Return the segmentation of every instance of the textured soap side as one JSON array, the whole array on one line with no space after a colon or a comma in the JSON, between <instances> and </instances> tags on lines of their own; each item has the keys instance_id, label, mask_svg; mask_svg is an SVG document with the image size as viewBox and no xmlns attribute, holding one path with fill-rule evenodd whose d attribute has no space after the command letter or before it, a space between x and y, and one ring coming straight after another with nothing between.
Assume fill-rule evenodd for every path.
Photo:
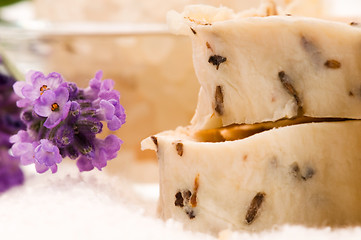
<instances>
[{"instance_id":1,"label":"textured soap side","mask_svg":"<svg viewBox=\"0 0 361 240\"><path fill-rule=\"evenodd\" d=\"M279 128L263 132L241 140L216 143L198 142L183 138L176 132L156 135L160 174L160 202L162 206L160 214L164 219L172 218L184 223L186 227L195 230L215 233L226 228L258 231L271 228L276 225L289 224L299 224L312 227L355 225L361 223L361 196L359 192L361 185L361 162L359 161L361 152L361 120L327 123L311 123ZM182 143L182 154L179 154L179 143Z\"/></svg>"},{"instance_id":2,"label":"textured soap side","mask_svg":"<svg viewBox=\"0 0 361 240\"><path fill-rule=\"evenodd\" d=\"M303 116L316 117L361 118L361 54L361 28L342 23L310 18L288 16L246 17L228 12L224 9L218 9L220 17L210 18L208 13L201 12L197 15L197 8L174 19L181 21L182 31L186 31L193 41L193 57L196 74L201 86L197 110L192 122L198 129L223 126L235 123L254 123ZM215 11L214 15L217 16L217 9L211 8L210 12Z\"/></svg>"}]
</instances>

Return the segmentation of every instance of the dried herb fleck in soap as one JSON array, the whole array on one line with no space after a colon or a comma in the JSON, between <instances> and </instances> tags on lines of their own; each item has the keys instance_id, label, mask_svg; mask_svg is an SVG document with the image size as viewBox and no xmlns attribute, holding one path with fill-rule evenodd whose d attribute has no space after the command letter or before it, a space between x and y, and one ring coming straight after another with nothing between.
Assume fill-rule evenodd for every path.
<instances>
[{"instance_id":1,"label":"dried herb fleck in soap","mask_svg":"<svg viewBox=\"0 0 361 240\"><path fill-rule=\"evenodd\" d=\"M255 219L264 200L266 194L262 192L260 192L256 194L256 195L252 200L249 207L246 215L245 220L247 224L251 224Z\"/></svg>"},{"instance_id":2,"label":"dried herb fleck in soap","mask_svg":"<svg viewBox=\"0 0 361 240\"><path fill-rule=\"evenodd\" d=\"M215 65L217 70L218 70L221 63L223 63L228 59L225 57L223 57L219 55L213 55L209 58L208 62L214 65L214 67Z\"/></svg>"},{"instance_id":3,"label":"dried herb fleck in soap","mask_svg":"<svg viewBox=\"0 0 361 240\"><path fill-rule=\"evenodd\" d=\"M221 86L217 86L216 88L215 95L215 108L214 108L217 114L222 115L224 114L224 103L223 92L223 88Z\"/></svg>"}]
</instances>

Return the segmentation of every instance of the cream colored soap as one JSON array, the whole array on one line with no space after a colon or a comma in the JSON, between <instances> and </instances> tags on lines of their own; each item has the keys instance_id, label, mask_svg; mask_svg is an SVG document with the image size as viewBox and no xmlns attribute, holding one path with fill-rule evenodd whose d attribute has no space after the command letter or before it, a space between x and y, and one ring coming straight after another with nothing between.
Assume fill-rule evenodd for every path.
<instances>
[{"instance_id":1,"label":"cream colored soap","mask_svg":"<svg viewBox=\"0 0 361 240\"><path fill-rule=\"evenodd\" d=\"M255 15L267 17L249 17L249 13L234 14L232 10L225 8L216 8L198 5L187 7L183 14L170 13L168 17L170 25L174 32L190 35L193 45L193 57L196 74L201 87L197 110L192 122L196 129L201 129L218 127L236 123L255 123L299 116L357 118L361 118L361 28L349 24L310 18L288 16L279 11L274 11L268 7L255 11ZM281 14L277 16L267 16L271 14Z\"/></svg>"},{"instance_id":2,"label":"cream colored soap","mask_svg":"<svg viewBox=\"0 0 361 240\"><path fill-rule=\"evenodd\" d=\"M201 86L196 111L191 125L151 136L142 142L142 148L157 151L160 173L159 215L164 219L176 219L190 229L215 234L225 229L256 231L268 230L274 227L286 224L314 227L341 227L361 224L361 36L361 29L355 25L302 17L289 16L270 1L259 8L238 14L227 8L217 8L200 5L187 7L182 14L171 12L168 17L170 27L174 32L190 36L193 44L193 58L196 74Z\"/></svg>"},{"instance_id":3,"label":"cream colored soap","mask_svg":"<svg viewBox=\"0 0 361 240\"><path fill-rule=\"evenodd\" d=\"M231 229L255 231L263 230L284 224L293 224L314 227L330 226L337 227L361 224L361 156L361 120L348 121L309 123L283 127L262 132L241 140L212 143L208 142L198 142L192 139L192 133L187 129L182 128L175 131L164 132L143 141L143 148L157 149L160 172L160 216L165 219L172 218L184 223L187 228L195 230L216 233L224 229Z\"/></svg>"}]
</instances>

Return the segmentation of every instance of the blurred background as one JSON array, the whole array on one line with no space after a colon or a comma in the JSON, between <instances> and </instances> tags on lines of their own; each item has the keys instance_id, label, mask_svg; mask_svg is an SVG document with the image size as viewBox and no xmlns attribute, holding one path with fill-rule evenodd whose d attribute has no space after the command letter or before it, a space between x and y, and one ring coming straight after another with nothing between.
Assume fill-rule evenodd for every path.
<instances>
[{"instance_id":1,"label":"blurred background","mask_svg":"<svg viewBox=\"0 0 361 240\"><path fill-rule=\"evenodd\" d=\"M0 46L3 52L23 74L31 69L42 71L46 73L55 71L61 73L66 80L75 82L81 87L85 87L97 70L103 70L105 78L112 78L116 83L116 89L121 92L121 101L127 112L127 123L116 134L125 141L117 159L110 161L106 171L112 174L121 174L133 180L141 182L156 182L158 177L156 155L151 151L140 152L140 141L153 134L189 124L196 107L199 85L193 69L191 43L187 37L168 34L166 23L166 13L172 9L182 12L185 5L204 3L216 6L223 5L239 11L258 6L262 0L102 0L0 0ZM277 4L293 15L300 15L323 18L333 18L344 21L353 21L361 16L360 0L274 0Z\"/></svg>"}]
</instances>

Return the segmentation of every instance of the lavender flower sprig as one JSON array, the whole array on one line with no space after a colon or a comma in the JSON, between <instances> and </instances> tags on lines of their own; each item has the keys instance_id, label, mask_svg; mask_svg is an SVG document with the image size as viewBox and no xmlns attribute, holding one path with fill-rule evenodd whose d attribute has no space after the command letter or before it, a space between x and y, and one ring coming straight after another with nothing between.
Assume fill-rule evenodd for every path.
<instances>
[{"instance_id":1,"label":"lavender flower sprig","mask_svg":"<svg viewBox=\"0 0 361 240\"><path fill-rule=\"evenodd\" d=\"M114 135L110 135L104 139L99 139L95 136L102 132L103 122L107 123L108 128L113 131L118 130L125 122L126 115L124 109L119 100L120 95L118 91L114 90L114 83L111 79L102 80L102 71L97 72L86 89L78 88L75 83L66 82L59 73L51 73L46 76L42 72L32 71L26 75L26 80L17 82L13 86L15 92L21 99L17 101L17 105L23 109L21 116L23 121L26 125L26 131L20 131L9 139L13 144L11 149L14 156L20 158L21 164L26 165L34 163L38 173L43 173L50 169L53 174L57 171L57 165L66 157L77 160L77 165L80 171L89 171L95 168L100 170L107 165L107 161L115 158L123 141Z\"/></svg>"},{"instance_id":2,"label":"lavender flower sprig","mask_svg":"<svg viewBox=\"0 0 361 240\"><path fill-rule=\"evenodd\" d=\"M19 166L19 160L9 155L8 151L10 150L11 144L9 141L10 136L20 130L25 128L25 126L21 121L19 115L21 110L16 106L17 96L13 93L12 86L15 81L12 77L4 73L3 69L1 69L0 78L0 192L3 192L14 186L22 184L24 181L24 175L22 171ZM2 64L1 58L0 60L0 64Z\"/></svg>"}]
</instances>

